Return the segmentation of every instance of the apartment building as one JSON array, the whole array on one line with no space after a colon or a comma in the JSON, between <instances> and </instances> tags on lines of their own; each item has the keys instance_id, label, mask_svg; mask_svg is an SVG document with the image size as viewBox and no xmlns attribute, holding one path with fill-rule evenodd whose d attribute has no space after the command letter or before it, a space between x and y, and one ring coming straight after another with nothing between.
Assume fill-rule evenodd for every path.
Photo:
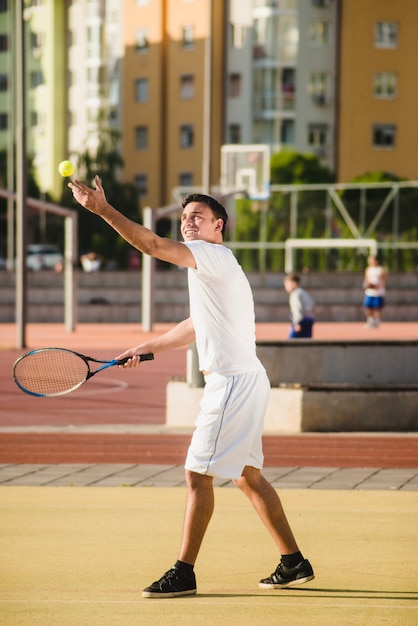
<instances>
[{"instance_id":1,"label":"apartment building","mask_svg":"<svg viewBox=\"0 0 418 626\"><path fill-rule=\"evenodd\" d=\"M267 143L273 152L292 146L298 151L315 153L344 182L368 171L384 170L407 178L417 177L418 121L418 82L415 75L418 41L414 29L418 16L418 3L414 0L192 0L27 0L25 14L27 113L27 144L41 189L58 198L63 185L57 171L57 163L84 150L97 148L100 131L109 126L120 132L120 150L125 162L121 177L136 184L141 204L156 207L172 203L177 187L210 190L220 185L221 145ZM13 24L8 9L15 4L0 0L0 149L9 147L11 108Z\"/></svg>"},{"instance_id":2,"label":"apartment building","mask_svg":"<svg viewBox=\"0 0 418 626\"><path fill-rule=\"evenodd\" d=\"M335 147L337 143L338 89L338 51L339 29L339 2L335 0L312 0L298 3L298 47L295 86L296 98L295 110L296 114L295 128L292 133L295 150L304 153L313 153L320 159L321 163L336 172L337 166Z\"/></svg>"},{"instance_id":3,"label":"apartment building","mask_svg":"<svg viewBox=\"0 0 418 626\"><path fill-rule=\"evenodd\" d=\"M65 16L65 3L51 0L36 0L26 4L23 14L25 58L26 107L27 151L32 158L39 186L42 191L58 195L62 185L57 169L57 164L66 157L67 133L66 92L66 62L64 28ZM10 9L14 4L2 1L0 5L0 73L0 148L9 149L15 109L14 100L17 96L14 85L15 57L13 47L15 43L15 20Z\"/></svg>"},{"instance_id":4,"label":"apartment building","mask_svg":"<svg viewBox=\"0 0 418 626\"><path fill-rule=\"evenodd\" d=\"M125 2L124 23L124 49L122 99L122 148L125 161L124 179L135 181L143 203L155 207L174 202L173 190L178 187L199 187L207 190L219 183L220 159L220 147L223 141L225 50L225 2L221 0L140 0Z\"/></svg>"},{"instance_id":5,"label":"apartment building","mask_svg":"<svg viewBox=\"0 0 418 626\"><path fill-rule=\"evenodd\" d=\"M338 180L347 181L368 171L386 171L410 179L418 178L418 81L416 68L418 56L418 39L416 29L418 22L418 2L412 0L343 0L341 11L339 83L338 170Z\"/></svg>"}]
</instances>

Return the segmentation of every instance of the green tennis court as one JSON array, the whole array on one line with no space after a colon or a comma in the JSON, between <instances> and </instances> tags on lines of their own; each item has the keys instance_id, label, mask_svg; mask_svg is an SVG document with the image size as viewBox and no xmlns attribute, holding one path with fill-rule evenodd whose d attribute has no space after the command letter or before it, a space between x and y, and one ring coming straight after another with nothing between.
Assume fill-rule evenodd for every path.
<instances>
[{"instance_id":1,"label":"green tennis court","mask_svg":"<svg viewBox=\"0 0 418 626\"><path fill-rule=\"evenodd\" d=\"M1 554L0 591L0 623L8 626L185 625L274 625L280 623L294 625L406 625L418 623L418 492L285 490L280 495L302 550L315 567L316 579L306 585L291 590L267 591L258 588L258 579L267 575L275 568L278 558L271 540L242 494L234 488L216 489L216 509L196 567L198 594L194 597L157 600L143 599L140 592L175 562L180 538L186 491L182 488L156 488L0 487L0 550Z\"/></svg>"}]
</instances>

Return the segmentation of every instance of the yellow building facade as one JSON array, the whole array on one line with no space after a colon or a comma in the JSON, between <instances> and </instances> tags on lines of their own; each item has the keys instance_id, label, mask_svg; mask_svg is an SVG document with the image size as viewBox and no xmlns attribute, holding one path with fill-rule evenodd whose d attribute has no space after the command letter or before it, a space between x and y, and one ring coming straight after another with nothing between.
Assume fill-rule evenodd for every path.
<instances>
[{"instance_id":1,"label":"yellow building facade","mask_svg":"<svg viewBox=\"0 0 418 626\"><path fill-rule=\"evenodd\" d=\"M225 4L223 0L154 0L150 2L126 3L124 17L124 34L125 48L122 87L122 152L125 163L124 180L136 182L143 206L157 207L173 203L173 190L177 187L198 187L206 190L219 183L220 159L220 147L223 142L224 47L226 22L224 14Z\"/></svg>"},{"instance_id":2,"label":"yellow building facade","mask_svg":"<svg viewBox=\"0 0 418 626\"><path fill-rule=\"evenodd\" d=\"M416 29L418 21L418 3L413 0L345 0L341 4L340 30L339 119L337 134L338 142L338 180L344 183L367 172L385 171L407 179L416 179L418 175L418 81L416 72L411 73L411 68L416 66L418 55L418 39Z\"/></svg>"}]
</instances>

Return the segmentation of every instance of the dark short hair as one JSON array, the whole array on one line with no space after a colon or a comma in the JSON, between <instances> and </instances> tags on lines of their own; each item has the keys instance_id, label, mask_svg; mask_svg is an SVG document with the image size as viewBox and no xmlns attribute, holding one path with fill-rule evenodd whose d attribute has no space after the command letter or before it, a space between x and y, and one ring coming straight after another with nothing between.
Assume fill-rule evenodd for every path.
<instances>
[{"instance_id":1,"label":"dark short hair","mask_svg":"<svg viewBox=\"0 0 418 626\"><path fill-rule=\"evenodd\" d=\"M296 273L291 273L287 275L286 275L284 280L286 281L287 280L291 281L297 284L301 284L299 283L301 282L300 275Z\"/></svg>"},{"instance_id":2,"label":"dark short hair","mask_svg":"<svg viewBox=\"0 0 418 626\"><path fill-rule=\"evenodd\" d=\"M198 193L189 193L184 199L182 203L182 207L185 208L189 203L193 202L197 202L206 204L212 211L216 219L223 219L222 235L224 235L228 218L225 208L214 198L210 196L204 194Z\"/></svg>"}]
</instances>

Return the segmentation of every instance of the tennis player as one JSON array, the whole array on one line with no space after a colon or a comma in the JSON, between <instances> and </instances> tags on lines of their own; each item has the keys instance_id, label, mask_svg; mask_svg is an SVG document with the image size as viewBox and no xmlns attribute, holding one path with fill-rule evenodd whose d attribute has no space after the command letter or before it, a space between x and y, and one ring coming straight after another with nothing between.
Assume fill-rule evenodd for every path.
<instances>
[{"instance_id":1,"label":"tennis player","mask_svg":"<svg viewBox=\"0 0 418 626\"><path fill-rule=\"evenodd\" d=\"M232 252L222 244L228 217L223 206L212 197L201 194L191 194L184 199L181 221L183 243L160 237L150 230L126 218L107 202L100 180L96 175L94 190L77 181L69 183L75 199L84 207L102 218L135 248L158 259L188 268L190 317L160 336L140 344L120 354L117 358L132 357L125 366L134 367L139 364L139 355L151 352L156 353L196 342L200 368L205 378L205 389L185 464L187 499L182 539L176 563L159 579L143 590L142 595L147 598L170 598L195 594L197 590L194 566L214 508L213 478L231 479L249 499L272 536L281 557L274 573L258 582L261 588L278 589L304 583L314 578L312 567L300 552L276 491L261 473L263 464L262 433L270 386L265 370L256 355L254 306L252 293L247 278Z\"/></svg>"}]
</instances>

